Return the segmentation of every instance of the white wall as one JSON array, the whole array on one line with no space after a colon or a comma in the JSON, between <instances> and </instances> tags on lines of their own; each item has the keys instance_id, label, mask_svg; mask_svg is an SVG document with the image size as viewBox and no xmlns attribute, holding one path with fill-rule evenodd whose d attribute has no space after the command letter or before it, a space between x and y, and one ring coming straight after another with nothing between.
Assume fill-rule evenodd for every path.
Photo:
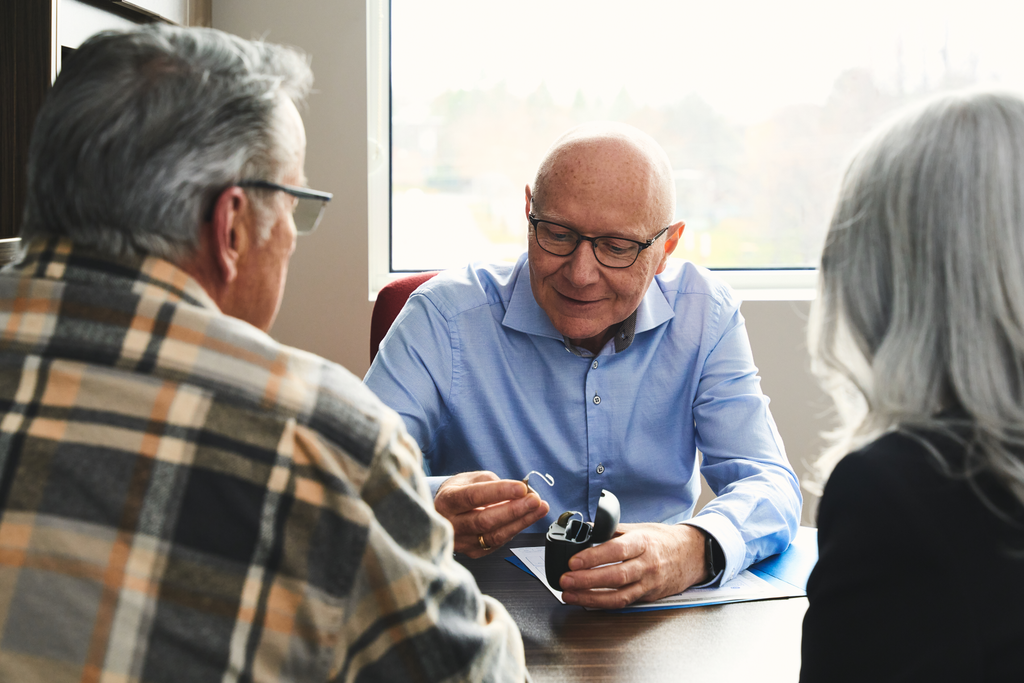
<instances>
[{"instance_id":1,"label":"white wall","mask_svg":"<svg viewBox=\"0 0 1024 683\"><path fill-rule=\"evenodd\" d=\"M365 0L304 0L284 3L274 0L212 0L213 27L248 38L259 37L300 48L312 56L316 90L303 114L308 138L306 169L310 186L335 193L317 233L301 238L292 261L284 302L272 334L282 342L312 351L340 363L361 377L369 366L368 335L372 306L367 299L368 268L367 257L366 29ZM742 309L747 321L755 359L761 370L764 391L772 398L772 409L796 472L802 477L822 445L818 434L829 425L825 417L828 404L810 375L803 338L808 302L745 302ZM813 524L815 503L805 491L804 524Z\"/></svg>"}]
</instances>

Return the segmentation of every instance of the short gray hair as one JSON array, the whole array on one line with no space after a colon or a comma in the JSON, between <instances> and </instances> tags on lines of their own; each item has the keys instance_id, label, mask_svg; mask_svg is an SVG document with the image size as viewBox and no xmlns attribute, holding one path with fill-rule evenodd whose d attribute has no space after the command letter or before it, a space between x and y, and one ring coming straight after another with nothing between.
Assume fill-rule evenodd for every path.
<instances>
[{"instance_id":1,"label":"short gray hair","mask_svg":"<svg viewBox=\"0 0 1024 683\"><path fill-rule=\"evenodd\" d=\"M288 97L298 106L309 92L313 78L306 58L295 50L261 42L248 41L213 29L189 29L154 23L129 32L106 31L89 38L66 62L35 123L29 150L28 183L22 238L63 237L113 255L155 255L175 261L194 252L198 244L199 226L219 192L244 177L275 180L289 151L281 135L281 106ZM255 198L258 215L266 208Z\"/></svg>"},{"instance_id":2,"label":"short gray hair","mask_svg":"<svg viewBox=\"0 0 1024 683\"><path fill-rule=\"evenodd\" d=\"M830 451L819 463L824 476L844 453L901 426L951 432L957 426L969 428L968 471L990 470L1005 483L1019 500L1024 501L1024 243L1024 100L1014 95L976 91L946 95L900 115L869 140L856 155L845 176L822 255L818 296L812 308L809 340L814 368L836 399L842 423Z\"/></svg>"}]
</instances>

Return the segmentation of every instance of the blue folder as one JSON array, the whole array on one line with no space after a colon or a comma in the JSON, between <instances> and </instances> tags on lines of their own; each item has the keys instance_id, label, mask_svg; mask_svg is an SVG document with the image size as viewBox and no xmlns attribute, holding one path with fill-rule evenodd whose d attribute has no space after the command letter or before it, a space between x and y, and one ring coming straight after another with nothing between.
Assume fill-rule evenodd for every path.
<instances>
[{"instance_id":1,"label":"blue folder","mask_svg":"<svg viewBox=\"0 0 1024 683\"><path fill-rule=\"evenodd\" d=\"M763 579L785 590L791 587L797 588L805 595L808 578L818 559L817 528L800 526L793 542L784 552L767 558L750 566L749 570Z\"/></svg>"}]
</instances>

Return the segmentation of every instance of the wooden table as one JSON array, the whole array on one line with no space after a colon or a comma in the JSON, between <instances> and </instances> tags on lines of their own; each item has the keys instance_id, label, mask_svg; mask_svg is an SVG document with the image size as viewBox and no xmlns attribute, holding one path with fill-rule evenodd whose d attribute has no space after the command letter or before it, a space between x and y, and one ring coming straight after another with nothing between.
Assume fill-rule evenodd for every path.
<instances>
[{"instance_id":1,"label":"wooden table","mask_svg":"<svg viewBox=\"0 0 1024 683\"><path fill-rule=\"evenodd\" d=\"M522 632L528 669L536 683L551 681L633 681L647 683L662 681L688 681L718 683L741 681L745 683L796 682L799 676L802 619L807 606L806 598L799 598L620 614L595 611L560 604L541 582L507 561L511 547L543 545L543 534L521 534L508 545L477 561L460 556L460 561L471 570L482 591L503 602Z\"/></svg>"}]
</instances>

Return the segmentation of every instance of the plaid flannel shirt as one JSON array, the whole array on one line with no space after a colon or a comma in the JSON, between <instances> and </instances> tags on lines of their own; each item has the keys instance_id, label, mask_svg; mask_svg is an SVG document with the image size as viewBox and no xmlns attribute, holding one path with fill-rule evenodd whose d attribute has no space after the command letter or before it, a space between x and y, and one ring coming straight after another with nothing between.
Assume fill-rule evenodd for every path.
<instances>
[{"instance_id":1,"label":"plaid flannel shirt","mask_svg":"<svg viewBox=\"0 0 1024 683\"><path fill-rule=\"evenodd\" d=\"M521 680L526 676L519 630L499 603L480 594L470 574L453 560L451 526L432 509L418 451L398 417L346 370L311 354L281 345L246 323L222 314L195 280L160 258L111 259L53 239L31 244L24 262L0 274L0 680L24 682L239 681L407 681Z\"/></svg>"}]
</instances>

